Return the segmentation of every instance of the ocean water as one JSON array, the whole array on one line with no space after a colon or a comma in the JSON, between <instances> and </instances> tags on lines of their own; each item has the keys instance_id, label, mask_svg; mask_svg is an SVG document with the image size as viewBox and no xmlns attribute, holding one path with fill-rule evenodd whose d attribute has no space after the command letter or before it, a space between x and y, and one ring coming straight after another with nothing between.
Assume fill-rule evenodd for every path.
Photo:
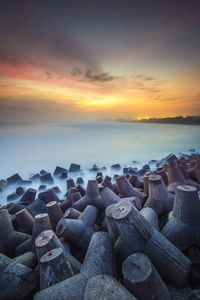
<instances>
[{"instance_id":1,"label":"ocean water","mask_svg":"<svg viewBox=\"0 0 200 300\"><path fill-rule=\"evenodd\" d=\"M57 165L68 169L72 162L81 164L85 180L92 179L96 176L87 170L95 163L100 167L107 166L106 173L111 174L110 165L114 163L119 163L123 166L135 166L139 167L153 159L159 160L172 152L176 154L180 152L187 153L189 149L194 148L200 152L199 126L174 125L156 124L126 123L116 123L109 122L105 123L50 123L34 125L6 126L0 126L0 179L6 178L18 172L22 178L28 179L32 173L36 173L43 169L53 172ZM12 192L10 187L7 191L0 194L0 202L5 204L7 192ZM59 185L64 193L66 189L66 185L65 180L61 182L56 180L54 185ZM138 165L133 165L133 160L138 161ZM31 186L38 188L36 183ZM12 191L14 191L15 186L12 186Z\"/></svg>"}]
</instances>

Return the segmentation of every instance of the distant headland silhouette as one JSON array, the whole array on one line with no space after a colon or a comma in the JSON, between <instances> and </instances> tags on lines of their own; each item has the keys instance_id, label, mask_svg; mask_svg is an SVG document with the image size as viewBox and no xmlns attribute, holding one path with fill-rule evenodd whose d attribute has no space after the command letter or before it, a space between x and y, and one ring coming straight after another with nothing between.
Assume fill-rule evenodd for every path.
<instances>
[{"instance_id":1,"label":"distant headland silhouette","mask_svg":"<svg viewBox=\"0 0 200 300\"><path fill-rule=\"evenodd\" d=\"M131 119L133 120L127 119L118 119L119 122L133 122L146 123L150 123L167 124L172 124L189 125L200 125L200 116L188 116L186 117L178 116L176 117L156 118L148 118L137 120Z\"/></svg>"}]
</instances>

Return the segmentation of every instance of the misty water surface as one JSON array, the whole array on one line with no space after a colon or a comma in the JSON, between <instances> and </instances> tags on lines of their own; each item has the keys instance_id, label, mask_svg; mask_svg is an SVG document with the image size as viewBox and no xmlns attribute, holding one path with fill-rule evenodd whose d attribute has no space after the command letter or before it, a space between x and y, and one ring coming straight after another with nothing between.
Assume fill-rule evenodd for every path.
<instances>
[{"instance_id":1,"label":"misty water surface","mask_svg":"<svg viewBox=\"0 0 200 300\"><path fill-rule=\"evenodd\" d=\"M19 126L0 126L0 178L6 178L17 172L25 179L28 179L31 174L38 172L42 169L53 172L57 164L68 169L72 162L81 164L83 170L87 179L96 176L86 170L94 164L96 164L100 167L106 166L107 167L114 163L119 163L123 166L133 166L132 160L140 162L139 167L153 159L160 159L172 152L176 154L180 152L188 152L188 149L195 148L198 152L200 149L199 126L172 125L156 124L126 123L85 123L79 124L59 123L55 124L49 123L50 124ZM61 183L56 181L54 185L59 184L65 193L65 181ZM3 195L0 202L4 202ZM107 174L111 171L108 169Z\"/></svg>"}]
</instances>

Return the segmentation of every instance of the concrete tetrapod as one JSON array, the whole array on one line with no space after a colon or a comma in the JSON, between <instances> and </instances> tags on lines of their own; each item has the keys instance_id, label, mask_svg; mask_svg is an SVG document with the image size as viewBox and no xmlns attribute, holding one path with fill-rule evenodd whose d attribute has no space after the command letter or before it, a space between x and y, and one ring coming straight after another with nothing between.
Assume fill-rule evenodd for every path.
<instances>
[{"instance_id":1,"label":"concrete tetrapod","mask_svg":"<svg viewBox=\"0 0 200 300\"><path fill-rule=\"evenodd\" d=\"M105 274L115 276L115 261L113 244L111 239L108 233L104 232L97 232L93 234L93 235L84 260L82 268L80 273L58 283L35 294L34 300L41 300L45 299L52 300L62 299L69 300L79 300L83 299L85 287L87 283L88 279L94 276Z\"/></svg>"},{"instance_id":2,"label":"concrete tetrapod","mask_svg":"<svg viewBox=\"0 0 200 300\"><path fill-rule=\"evenodd\" d=\"M32 269L36 266L37 262L37 258L35 254L33 252L29 251L30 252L27 252L12 259L16 262L22 264Z\"/></svg>"},{"instance_id":3,"label":"concrete tetrapod","mask_svg":"<svg viewBox=\"0 0 200 300\"><path fill-rule=\"evenodd\" d=\"M166 187L167 185L168 187L168 176L166 172L163 167L158 167L156 173L161 176Z\"/></svg>"},{"instance_id":4,"label":"concrete tetrapod","mask_svg":"<svg viewBox=\"0 0 200 300\"><path fill-rule=\"evenodd\" d=\"M55 232L56 229L56 226L59 220L63 218L63 214L61 209L59 205L58 206L57 201L52 201L46 204L46 212L48 213L50 221L52 228Z\"/></svg>"},{"instance_id":5,"label":"concrete tetrapod","mask_svg":"<svg viewBox=\"0 0 200 300\"><path fill-rule=\"evenodd\" d=\"M16 247L15 252L15 256L17 256L21 255L30 251L32 251L32 237L30 237L30 238L26 240Z\"/></svg>"},{"instance_id":6,"label":"concrete tetrapod","mask_svg":"<svg viewBox=\"0 0 200 300\"><path fill-rule=\"evenodd\" d=\"M162 179L161 176L157 175L149 175L149 179L148 177L149 183L149 196L146 202L145 203L144 207L150 207L155 210L155 211L158 215L158 216L165 212L170 212L172 209L172 203L169 202L169 195L165 185L164 184Z\"/></svg>"},{"instance_id":7,"label":"concrete tetrapod","mask_svg":"<svg viewBox=\"0 0 200 300\"><path fill-rule=\"evenodd\" d=\"M80 248L84 251L86 251L90 242L92 236L94 232L94 226L98 212L98 210L95 206L89 205L88 205L78 219L64 219L64 218L59 221L56 228L56 232L58 236L58 237L62 237Z\"/></svg>"},{"instance_id":8,"label":"concrete tetrapod","mask_svg":"<svg viewBox=\"0 0 200 300\"><path fill-rule=\"evenodd\" d=\"M74 179L69 179L66 181L67 189L68 190L73 187L75 187L75 184Z\"/></svg>"},{"instance_id":9,"label":"concrete tetrapod","mask_svg":"<svg viewBox=\"0 0 200 300\"><path fill-rule=\"evenodd\" d=\"M21 204L17 203L11 203L11 204L8 208L9 213L12 215L13 215L21 210L25 208L25 206Z\"/></svg>"},{"instance_id":10,"label":"concrete tetrapod","mask_svg":"<svg viewBox=\"0 0 200 300\"><path fill-rule=\"evenodd\" d=\"M1 210L0 211L0 252L5 254L10 257L14 257L15 255L15 250L17 247L19 245L30 238L30 235L21 232L15 231L14 231L12 223L7 209L3 209Z\"/></svg>"},{"instance_id":11,"label":"concrete tetrapod","mask_svg":"<svg viewBox=\"0 0 200 300\"><path fill-rule=\"evenodd\" d=\"M80 272L81 267L81 263L69 253L67 248L66 248L64 243L62 243L54 233L52 230L48 230L41 232L38 236L35 241L36 251L38 259L39 262L41 258L45 253L46 253L56 248L62 248L73 270L74 274Z\"/></svg>"},{"instance_id":12,"label":"concrete tetrapod","mask_svg":"<svg viewBox=\"0 0 200 300\"><path fill-rule=\"evenodd\" d=\"M95 299L102 300L137 300L131 293L113 277L109 275L98 275L89 279L86 286L84 293L84 300L97 300Z\"/></svg>"},{"instance_id":13,"label":"concrete tetrapod","mask_svg":"<svg viewBox=\"0 0 200 300\"><path fill-rule=\"evenodd\" d=\"M71 195L71 205L73 206L74 203L81 199L82 196L81 196L80 192L77 192Z\"/></svg>"},{"instance_id":14,"label":"concrete tetrapod","mask_svg":"<svg viewBox=\"0 0 200 300\"><path fill-rule=\"evenodd\" d=\"M2 300L23 299L29 295L36 287L37 283L37 277L35 272L31 269L26 266L19 263L15 261L0 253L0 299Z\"/></svg>"},{"instance_id":15,"label":"concrete tetrapod","mask_svg":"<svg viewBox=\"0 0 200 300\"><path fill-rule=\"evenodd\" d=\"M148 222L134 206L129 202L124 201L117 204L113 205L112 210L113 208L112 217L114 220L120 235L125 247L129 250L129 255L132 253L141 252L147 255L161 276L168 281L180 286L184 285L188 277L189 273L191 269L191 261L177 248L166 238L158 231L149 224Z\"/></svg>"},{"instance_id":16,"label":"concrete tetrapod","mask_svg":"<svg viewBox=\"0 0 200 300\"><path fill-rule=\"evenodd\" d=\"M119 203L121 201L127 201L128 199L132 199L133 197L124 198L120 198L112 191L108 188L106 188L101 192L101 196L106 208L105 212L106 218L106 223L107 229L112 238L116 241L119 235L117 230L116 225L112 217L112 208L113 204ZM158 229L158 216L156 212L152 209L150 207L146 207L141 210L142 215L144 216L151 225ZM134 204L136 204L129 200L134 206ZM136 205L136 208L138 208Z\"/></svg>"},{"instance_id":17,"label":"concrete tetrapod","mask_svg":"<svg viewBox=\"0 0 200 300\"><path fill-rule=\"evenodd\" d=\"M25 193L25 189L22 187L17 187L16 190L16 194L19 196L23 195Z\"/></svg>"},{"instance_id":18,"label":"concrete tetrapod","mask_svg":"<svg viewBox=\"0 0 200 300\"><path fill-rule=\"evenodd\" d=\"M185 180L178 166L176 161L176 157L174 155L170 155L167 157L168 165L168 183L167 190L172 193L175 193L176 189L177 186L185 184Z\"/></svg>"},{"instance_id":19,"label":"concrete tetrapod","mask_svg":"<svg viewBox=\"0 0 200 300\"><path fill-rule=\"evenodd\" d=\"M42 290L47 288L57 283L74 275L74 273L72 269L62 248L56 248L52 250L51 250L43 255L40 260L40 289Z\"/></svg>"},{"instance_id":20,"label":"concrete tetrapod","mask_svg":"<svg viewBox=\"0 0 200 300\"><path fill-rule=\"evenodd\" d=\"M32 234L32 230L34 219L33 217L26 208L21 210L15 214L16 218L16 220L18 228L19 231L22 232L30 234Z\"/></svg>"},{"instance_id":21,"label":"concrete tetrapod","mask_svg":"<svg viewBox=\"0 0 200 300\"><path fill-rule=\"evenodd\" d=\"M82 197L85 196L86 192L85 188L81 185L79 184L77 185L76 186L76 187L80 193Z\"/></svg>"},{"instance_id":22,"label":"concrete tetrapod","mask_svg":"<svg viewBox=\"0 0 200 300\"><path fill-rule=\"evenodd\" d=\"M170 295L168 290L160 276L156 270L147 256L142 253L137 253L129 256L124 262L122 268L123 275L124 281L124 286L139 300L170 300Z\"/></svg>"},{"instance_id":23,"label":"concrete tetrapod","mask_svg":"<svg viewBox=\"0 0 200 300\"><path fill-rule=\"evenodd\" d=\"M86 195L76 202L73 205L74 208L80 211L82 211L89 205L93 205L97 207L100 211L104 211L105 209L104 205L101 198L99 194L98 184L96 180L88 180L87 188L86 191Z\"/></svg>"},{"instance_id":24,"label":"concrete tetrapod","mask_svg":"<svg viewBox=\"0 0 200 300\"><path fill-rule=\"evenodd\" d=\"M80 216L81 214L82 213L72 207L70 208L68 208L65 212L63 217L67 219L78 219Z\"/></svg>"},{"instance_id":25,"label":"concrete tetrapod","mask_svg":"<svg viewBox=\"0 0 200 300\"><path fill-rule=\"evenodd\" d=\"M197 190L196 188L192 186L183 185L177 187L172 215L172 216L165 226L164 226L162 230L162 234L167 237L170 241L180 249L183 250L192 245L195 244L200 247L200 202Z\"/></svg>"},{"instance_id":26,"label":"concrete tetrapod","mask_svg":"<svg viewBox=\"0 0 200 300\"><path fill-rule=\"evenodd\" d=\"M144 190L143 191L145 195L149 196L149 175L147 174L145 174L143 178L144 184Z\"/></svg>"},{"instance_id":27,"label":"concrete tetrapod","mask_svg":"<svg viewBox=\"0 0 200 300\"><path fill-rule=\"evenodd\" d=\"M34 221L32 235L32 249L34 252L36 251L35 246L35 240L40 233L46 230L52 229L51 226L49 216L47 213L42 213L44 214L39 214L35 216Z\"/></svg>"},{"instance_id":28,"label":"concrete tetrapod","mask_svg":"<svg viewBox=\"0 0 200 300\"><path fill-rule=\"evenodd\" d=\"M35 198L37 191L34 189L30 188L28 189L27 189L25 193L24 193L19 201L19 203L26 205L30 204L31 203L35 200Z\"/></svg>"},{"instance_id":29,"label":"concrete tetrapod","mask_svg":"<svg viewBox=\"0 0 200 300\"><path fill-rule=\"evenodd\" d=\"M118 186L119 192L121 197L138 197L142 200L141 201L143 205L146 197L146 195L145 195L134 188L128 180L124 175L120 176L116 179L116 181Z\"/></svg>"},{"instance_id":30,"label":"concrete tetrapod","mask_svg":"<svg viewBox=\"0 0 200 300\"><path fill-rule=\"evenodd\" d=\"M66 198L70 203L71 205L71 201L72 195L80 191L78 189L77 187L73 187L69 189L66 195L68 197Z\"/></svg>"},{"instance_id":31,"label":"concrete tetrapod","mask_svg":"<svg viewBox=\"0 0 200 300\"><path fill-rule=\"evenodd\" d=\"M189 185L194 186L199 190L200 190L200 184L198 183L194 180L189 177L187 170L187 165L183 162L179 161L181 162L178 162L178 165L181 172L185 180L185 185Z\"/></svg>"},{"instance_id":32,"label":"concrete tetrapod","mask_svg":"<svg viewBox=\"0 0 200 300\"><path fill-rule=\"evenodd\" d=\"M131 184L134 188L135 186L135 184L138 179L138 178L139 177L134 174L132 174L129 178L128 180Z\"/></svg>"},{"instance_id":33,"label":"concrete tetrapod","mask_svg":"<svg viewBox=\"0 0 200 300\"><path fill-rule=\"evenodd\" d=\"M59 199L57 195L53 189L49 189L45 190L46 191L40 193L38 196L38 198L44 202L46 204L53 201L59 201Z\"/></svg>"},{"instance_id":34,"label":"concrete tetrapod","mask_svg":"<svg viewBox=\"0 0 200 300\"><path fill-rule=\"evenodd\" d=\"M188 169L187 171L190 177L190 178L196 180L199 184L200 182L200 154L199 156L198 154L197 159L193 168Z\"/></svg>"},{"instance_id":35,"label":"concrete tetrapod","mask_svg":"<svg viewBox=\"0 0 200 300\"><path fill-rule=\"evenodd\" d=\"M32 235L29 239L25 241L16 248L15 255L17 256L22 254L28 251L33 251L34 253L36 252L35 245L35 240L40 233L45 230L51 229L51 226L49 216L47 213L43 213L35 216L32 231Z\"/></svg>"},{"instance_id":36,"label":"concrete tetrapod","mask_svg":"<svg viewBox=\"0 0 200 300\"><path fill-rule=\"evenodd\" d=\"M144 207L140 212L151 225L158 230L159 230L158 221L158 216L154 209L153 209L150 207Z\"/></svg>"},{"instance_id":37,"label":"concrete tetrapod","mask_svg":"<svg viewBox=\"0 0 200 300\"><path fill-rule=\"evenodd\" d=\"M106 220L106 224L109 235L110 235L114 242L118 239L119 235L119 231L118 230L115 222L112 216L113 208L114 208L116 203L114 203L110 205L106 208L105 212Z\"/></svg>"},{"instance_id":38,"label":"concrete tetrapod","mask_svg":"<svg viewBox=\"0 0 200 300\"><path fill-rule=\"evenodd\" d=\"M45 205L43 201L38 198L38 199L35 200L30 204L26 207L30 212L33 216L35 216L40 213L43 209L43 208Z\"/></svg>"},{"instance_id":39,"label":"concrete tetrapod","mask_svg":"<svg viewBox=\"0 0 200 300\"><path fill-rule=\"evenodd\" d=\"M108 187L112 190L113 190L112 178L110 176L106 175L102 182L102 184L105 188Z\"/></svg>"},{"instance_id":40,"label":"concrete tetrapod","mask_svg":"<svg viewBox=\"0 0 200 300\"><path fill-rule=\"evenodd\" d=\"M109 187L105 187L101 192L100 194L105 207L107 208L108 206L112 204L117 203L120 201L120 197L113 192Z\"/></svg>"},{"instance_id":41,"label":"concrete tetrapod","mask_svg":"<svg viewBox=\"0 0 200 300\"><path fill-rule=\"evenodd\" d=\"M117 203L121 201L130 201L136 208L140 210L142 208L141 203L141 201L139 197L131 197L121 198L117 195L108 187L107 187L103 189L100 194L105 207L107 207L112 204L115 203Z\"/></svg>"}]
</instances>

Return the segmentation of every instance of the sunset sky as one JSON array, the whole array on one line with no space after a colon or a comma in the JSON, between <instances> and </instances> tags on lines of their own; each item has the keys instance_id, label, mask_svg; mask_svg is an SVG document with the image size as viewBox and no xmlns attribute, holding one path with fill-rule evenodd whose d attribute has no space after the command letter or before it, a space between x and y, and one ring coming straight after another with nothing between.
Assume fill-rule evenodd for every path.
<instances>
[{"instance_id":1,"label":"sunset sky","mask_svg":"<svg viewBox=\"0 0 200 300\"><path fill-rule=\"evenodd\" d=\"M49 1L43 0L0 0L0 123L7 123L53 121L112 119L125 118L132 119L147 117L162 117L182 115L200 115L200 0L90 0L65 0Z\"/></svg>"}]
</instances>

